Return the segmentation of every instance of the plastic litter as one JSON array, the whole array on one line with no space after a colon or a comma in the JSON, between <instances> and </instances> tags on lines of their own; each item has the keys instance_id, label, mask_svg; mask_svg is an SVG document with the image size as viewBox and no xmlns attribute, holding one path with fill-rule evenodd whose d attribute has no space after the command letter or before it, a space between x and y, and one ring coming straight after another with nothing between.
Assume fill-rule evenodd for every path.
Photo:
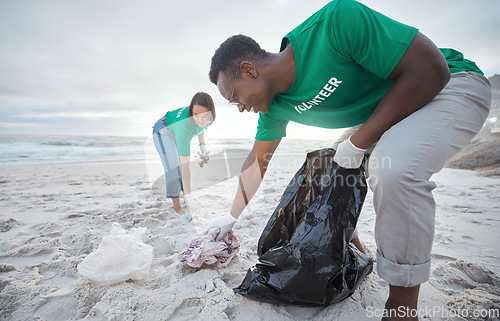
<instances>
[{"instance_id":1,"label":"plastic litter","mask_svg":"<svg viewBox=\"0 0 500 321\"><path fill-rule=\"evenodd\" d=\"M183 227L187 227L191 221L193 217L192 216L190 212L191 211L185 211L185 212L182 217L180 221L180 225Z\"/></svg>"},{"instance_id":2,"label":"plastic litter","mask_svg":"<svg viewBox=\"0 0 500 321\"><path fill-rule=\"evenodd\" d=\"M204 154L199 151L198 152L194 157L195 159L199 159L199 161L198 163L200 167L204 167L205 164L207 164L210 158L209 154L210 154L209 150L206 154Z\"/></svg>"},{"instance_id":3,"label":"plastic litter","mask_svg":"<svg viewBox=\"0 0 500 321\"><path fill-rule=\"evenodd\" d=\"M196 268L201 267L204 263L210 265L217 263L218 268L226 267L234 256L238 253L240 245L238 239L231 229L220 241L215 241L220 231L220 227L216 227L209 230L206 235L193 239L190 243L187 249L178 255L179 260L185 265Z\"/></svg>"},{"instance_id":4,"label":"plastic litter","mask_svg":"<svg viewBox=\"0 0 500 321\"><path fill-rule=\"evenodd\" d=\"M85 277L98 283L109 285L118 283L129 279L138 280L143 279L149 275L153 254L153 248L142 241L146 228L133 228L128 232L122 228L119 223L113 223L109 235L104 236L97 249L88 255L77 267L78 272Z\"/></svg>"},{"instance_id":5,"label":"plastic litter","mask_svg":"<svg viewBox=\"0 0 500 321\"><path fill-rule=\"evenodd\" d=\"M357 222L367 190L363 169L347 169L339 167L333 160L335 149L324 149L308 153L306 161L286 188L278 205L268 222L258 242L258 260L255 266L249 269L242 283L234 291L250 299L275 304L291 304L309 306L324 306L341 301L350 296L365 277L372 272L373 264L371 259L349 244L350 239Z\"/></svg>"}]
</instances>

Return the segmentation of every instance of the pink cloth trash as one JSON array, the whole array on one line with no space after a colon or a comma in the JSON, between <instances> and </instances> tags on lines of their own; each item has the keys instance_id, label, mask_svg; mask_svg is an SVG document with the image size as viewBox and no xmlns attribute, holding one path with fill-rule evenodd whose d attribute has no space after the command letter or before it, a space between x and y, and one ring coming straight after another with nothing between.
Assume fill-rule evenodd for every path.
<instances>
[{"instance_id":1,"label":"pink cloth trash","mask_svg":"<svg viewBox=\"0 0 500 321\"><path fill-rule=\"evenodd\" d=\"M219 241L215 241L220 231L220 227L216 227L208 231L206 235L193 239L186 250L179 254L178 259L184 264L195 268L199 268L205 263L210 265L216 263L218 268L225 267L229 264L232 258L238 253L240 245L237 237L231 230Z\"/></svg>"}]
</instances>

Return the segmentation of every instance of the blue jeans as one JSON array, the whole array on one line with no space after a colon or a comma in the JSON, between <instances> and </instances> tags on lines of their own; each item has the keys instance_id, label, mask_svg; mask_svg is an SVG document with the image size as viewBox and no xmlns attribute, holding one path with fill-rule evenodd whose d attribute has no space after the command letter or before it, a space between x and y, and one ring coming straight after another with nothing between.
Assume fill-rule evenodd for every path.
<instances>
[{"instance_id":1,"label":"blue jeans","mask_svg":"<svg viewBox=\"0 0 500 321\"><path fill-rule=\"evenodd\" d=\"M161 118L155 124L153 128L153 139L155 147L159 155L163 165L165 173L166 189L166 198L176 198L180 197L180 193L183 189L182 182L180 161L178 153L174 134L168 130L168 129Z\"/></svg>"}]
</instances>

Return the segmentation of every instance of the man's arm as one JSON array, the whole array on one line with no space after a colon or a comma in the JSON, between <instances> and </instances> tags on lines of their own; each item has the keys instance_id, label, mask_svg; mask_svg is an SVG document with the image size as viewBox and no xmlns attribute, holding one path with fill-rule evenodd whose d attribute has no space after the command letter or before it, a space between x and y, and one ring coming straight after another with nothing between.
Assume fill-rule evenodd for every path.
<instances>
[{"instance_id":1,"label":"man's arm","mask_svg":"<svg viewBox=\"0 0 500 321\"><path fill-rule=\"evenodd\" d=\"M263 141L255 140L252 150L246 159L241 170L237 192L234 199L230 214L235 218L239 217L258 189L262 181L270 160L276 149L279 145L281 138L271 141Z\"/></svg>"},{"instance_id":2,"label":"man's arm","mask_svg":"<svg viewBox=\"0 0 500 321\"><path fill-rule=\"evenodd\" d=\"M380 138L385 131L415 111L421 108L433 99L444 87L450 79L450 73L445 58L437 47L426 37L418 32L398 64L388 78L395 82L380 102L370 117L351 138L351 142L358 148L366 149Z\"/></svg>"}]
</instances>

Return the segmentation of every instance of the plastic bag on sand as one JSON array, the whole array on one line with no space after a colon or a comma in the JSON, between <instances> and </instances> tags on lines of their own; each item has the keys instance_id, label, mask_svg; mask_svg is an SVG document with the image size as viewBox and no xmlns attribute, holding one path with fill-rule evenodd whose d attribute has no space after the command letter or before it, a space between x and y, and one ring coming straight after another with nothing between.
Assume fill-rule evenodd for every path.
<instances>
[{"instance_id":1,"label":"plastic bag on sand","mask_svg":"<svg viewBox=\"0 0 500 321\"><path fill-rule=\"evenodd\" d=\"M97 249L88 255L77 267L78 272L84 276L96 282L107 285L114 284L130 279L138 280L143 279L148 276L152 262L153 252L152 246L146 244L142 241L146 228L132 228L128 233L117 223L113 223L110 231L110 235L104 236Z\"/></svg>"},{"instance_id":2,"label":"plastic bag on sand","mask_svg":"<svg viewBox=\"0 0 500 321\"><path fill-rule=\"evenodd\" d=\"M185 265L197 268L201 267L205 263L210 265L216 263L218 268L225 267L229 264L232 258L238 253L240 245L237 237L231 230L219 241L215 241L220 231L220 227L216 227L209 230L206 235L192 240L187 249L178 255L179 260Z\"/></svg>"},{"instance_id":3,"label":"plastic bag on sand","mask_svg":"<svg viewBox=\"0 0 500 321\"><path fill-rule=\"evenodd\" d=\"M335 149L324 149L309 153L303 166L296 174L285 190L279 204L269 220L258 242L258 260L256 266L249 269L245 278L240 286L233 291L251 299L276 304L290 304L314 306L323 306L340 301L350 296L361 281L372 271L373 263L371 259L349 244L350 239L357 222L367 190L363 169L347 169L339 167L333 160Z\"/></svg>"}]
</instances>

